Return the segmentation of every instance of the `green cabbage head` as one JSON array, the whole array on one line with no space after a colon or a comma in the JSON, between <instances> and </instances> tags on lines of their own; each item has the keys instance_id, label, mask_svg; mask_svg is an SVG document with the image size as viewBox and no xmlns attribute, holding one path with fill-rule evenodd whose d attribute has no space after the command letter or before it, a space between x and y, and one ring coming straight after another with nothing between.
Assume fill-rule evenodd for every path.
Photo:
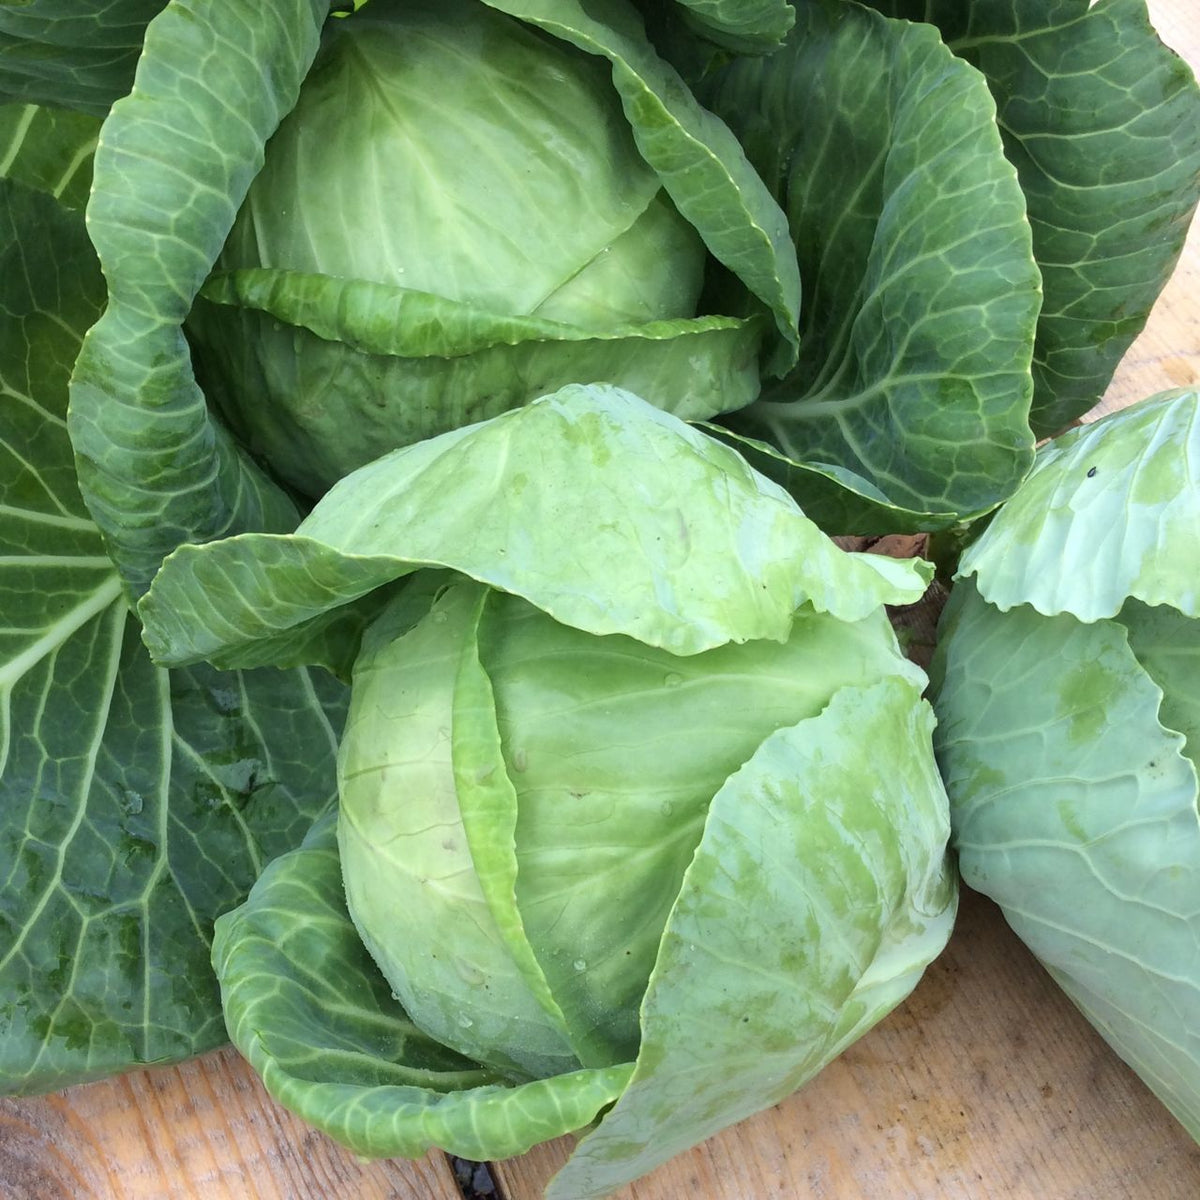
<instances>
[{"instance_id":1,"label":"green cabbage head","mask_svg":"<svg viewBox=\"0 0 1200 1200\"><path fill-rule=\"evenodd\" d=\"M906 858L901 840L888 837L888 814L913 797L934 832L938 789L917 771L882 798L882 776L841 797L838 766L805 763L818 727L837 725L851 705L879 715L904 709L916 743L927 740L930 722L917 703L921 679L896 649L883 612L855 624L802 610L784 643L758 640L683 658L625 637L600 638L558 623L526 602L470 583L447 587L416 627L396 636L410 609L406 596L373 627L355 666L351 710L340 759L339 847L350 910L363 940L412 1019L441 1042L507 1072L530 1077L635 1061L641 1037L639 1009L687 874L698 931L736 896L707 894L731 888L748 902L769 878L776 919L764 929L710 932L750 956L753 941L783 936L768 952L781 972L768 1001L734 985L741 971L709 965L731 988L729 1018L773 1028L785 1009L787 963L837 1006L878 945L880 917L920 878L919 889L934 884L930 862ZM846 962L812 929L800 945L820 873L842 860L846 873L828 895L863 958Z\"/></svg>"},{"instance_id":2,"label":"green cabbage head","mask_svg":"<svg viewBox=\"0 0 1200 1200\"><path fill-rule=\"evenodd\" d=\"M249 903L222 923L214 951L233 1037L287 1104L362 1154L419 1155L433 1144L469 1158L501 1158L597 1122L548 1194L573 1200L603 1196L707 1136L789 1095L906 996L949 936L955 910L945 800L931 750L932 712L920 697L924 676L901 655L882 608L856 623L801 609L786 640L728 644L685 658L621 635L602 637L559 623L526 601L464 579L430 577L401 592L368 631L353 673L351 709L339 756L340 811L297 852L274 863ZM295 1018L314 962L331 1002ZM268 949L273 924L287 950ZM342 1062L353 1047L366 1061Z\"/></svg>"},{"instance_id":3,"label":"green cabbage head","mask_svg":"<svg viewBox=\"0 0 1200 1200\"><path fill-rule=\"evenodd\" d=\"M791 1093L905 997L948 938L955 910L947 802L934 759L924 674L902 655L883 606L918 598L929 577L924 566L838 550L778 487L709 435L617 388L572 386L490 419L390 453L333 486L293 535L244 535L174 552L139 607L160 661L351 663L351 704L338 758L339 805L298 850L271 863L247 903L221 920L213 948L230 1034L279 1100L362 1155L422 1155L433 1145L470 1159L504 1158L557 1135L591 1129L551 1193L572 1200L604 1196L683 1149Z\"/></svg>"},{"instance_id":4,"label":"green cabbage head","mask_svg":"<svg viewBox=\"0 0 1200 1200\"><path fill-rule=\"evenodd\" d=\"M635 138L636 123L661 125L664 118L626 117L607 56L640 52L650 72L668 73L637 28L580 25L582 49L477 0L374 0L351 18L327 22L320 51L293 108L267 146L265 159L188 323L199 377L234 429L275 474L311 496L385 451L497 414L570 382L613 381L686 418L705 418L748 402L756 393L761 321L696 315L709 254L699 232L679 211ZM682 137L673 127L640 136ZM671 169L689 175L676 150Z\"/></svg>"},{"instance_id":5,"label":"green cabbage head","mask_svg":"<svg viewBox=\"0 0 1200 1200\"><path fill-rule=\"evenodd\" d=\"M1042 449L1032 475L965 556L946 612L935 670L938 754L952 803L954 834L963 880L998 901L1010 923L1088 1018L1191 1132L1200 1138L1200 823L1197 770L1200 747L1200 394L1170 392L1063 436Z\"/></svg>"}]
</instances>

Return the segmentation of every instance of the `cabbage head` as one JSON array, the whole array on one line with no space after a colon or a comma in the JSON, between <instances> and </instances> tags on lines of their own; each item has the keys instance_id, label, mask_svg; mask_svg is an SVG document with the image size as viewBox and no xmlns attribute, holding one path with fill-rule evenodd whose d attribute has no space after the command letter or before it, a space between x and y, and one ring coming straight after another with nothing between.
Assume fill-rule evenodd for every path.
<instances>
[{"instance_id":1,"label":"cabbage head","mask_svg":"<svg viewBox=\"0 0 1200 1200\"><path fill-rule=\"evenodd\" d=\"M1098 1030L1196 1137L1200 1137L1200 831L1197 776L1200 747L1200 393L1185 391L1162 395L1061 437L1044 448L1029 479L965 555L946 614L935 665L938 753L952 803L954 834L963 880L998 901L1011 925Z\"/></svg>"},{"instance_id":2,"label":"cabbage head","mask_svg":"<svg viewBox=\"0 0 1200 1200\"><path fill-rule=\"evenodd\" d=\"M200 379L232 428L282 478L312 496L385 451L491 416L571 382L610 381L687 418L705 418L748 403L757 394L762 318L696 317L709 252L641 152L612 80L612 66L595 45L587 52L476 0L374 0L350 19L330 21L296 103L275 135L189 322Z\"/></svg>"},{"instance_id":3,"label":"cabbage head","mask_svg":"<svg viewBox=\"0 0 1200 1200\"><path fill-rule=\"evenodd\" d=\"M947 803L934 758L924 674L902 656L883 607L919 597L929 576L925 566L841 552L793 503L728 447L627 392L576 385L489 420L395 451L338 482L292 535L245 535L175 552L140 605L148 641L160 661L323 662L351 675L351 703L338 757L339 804L299 848L269 865L246 904L220 920L213 951L230 1035L280 1101L362 1155L421 1155L434 1145L471 1159L498 1158L594 1125L550 1193L575 1200L606 1195L681 1150L791 1093L905 997L948 938L955 911Z\"/></svg>"}]
</instances>

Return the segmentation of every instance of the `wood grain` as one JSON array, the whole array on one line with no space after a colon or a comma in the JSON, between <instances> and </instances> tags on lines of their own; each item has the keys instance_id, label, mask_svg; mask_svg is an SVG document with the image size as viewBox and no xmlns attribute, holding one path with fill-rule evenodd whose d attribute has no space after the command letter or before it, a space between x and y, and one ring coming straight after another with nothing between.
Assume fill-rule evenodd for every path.
<instances>
[{"instance_id":1,"label":"wood grain","mask_svg":"<svg viewBox=\"0 0 1200 1200\"><path fill-rule=\"evenodd\" d=\"M359 1200L462 1200L448 1161L438 1153L414 1162L399 1160L364 1162L275 1105L246 1063L230 1047L178 1066L148 1070L38 1098L0 1100L0 1197L7 1200L318 1200L335 1197Z\"/></svg>"},{"instance_id":2,"label":"wood grain","mask_svg":"<svg viewBox=\"0 0 1200 1200\"><path fill-rule=\"evenodd\" d=\"M622 1193L622 1200L1178 1200L1200 1198L1200 1150L1077 1013L1012 934L991 902L967 893L952 943L907 1002L799 1094L673 1161ZM177 1067L149 1070L39 1098L0 1100L0 1199L21 1200L457 1200L460 1194L445 1158L364 1163L278 1108L236 1053L226 1049ZM1200 231L1193 231L1187 255L1097 411L1107 411L1166 388L1200 384ZM534 1200L570 1149L567 1138L495 1168L508 1200ZM1193 64L1200 64L1200 14L1193 0L1151 0L1151 11L1163 38Z\"/></svg>"}]
</instances>

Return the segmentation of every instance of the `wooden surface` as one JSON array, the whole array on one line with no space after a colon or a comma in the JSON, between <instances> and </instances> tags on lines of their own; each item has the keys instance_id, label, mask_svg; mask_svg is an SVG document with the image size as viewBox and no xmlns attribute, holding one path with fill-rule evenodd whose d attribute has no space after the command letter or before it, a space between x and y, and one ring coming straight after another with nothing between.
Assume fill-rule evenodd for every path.
<instances>
[{"instance_id":1,"label":"wooden surface","mask_svg":"<svg viewBox=\"0 0 1200 1200\"><path fill-rule=\"evenodd\" d=\"M952 942L907 1002L800 1093L659 1169L621 1194L621 1200L1126 1200L1193 1200L1200 1195L1200 1150L1064 999L985 899L967 893ZM179 1067L151 1070L41 1098L0 1101L0 1200L457 1200L460 1194L448 1163L436 1153L423 1160L363 1163L280 1110L235 1053L226 1049ZM1105 408L1118 407L1162 389L1200 384L1200 236L1196 232L1184 260L1105 398ZM534 1200L570 1148L566 1138L494 1169L507 1200ZM1200 65L1200 13L1194 0L1150 0L1163 40Z\"/></svg>"},{"instance_id":2,"label":"wooden surface","mask_svg":"<svg viewBox=\"0 0 1200 1200\"><path fill-rule=\"evenodd\" d=\"M339 1200L462 1200L448 1161L438 1154L416 1162L393 1160L364 1163L280 1108L267 1096L256 1076L230 1047L177 1067L148 1070L34 1099L0 1100L0 1199L5 1200Z\"/></svg>"}]
</instances>

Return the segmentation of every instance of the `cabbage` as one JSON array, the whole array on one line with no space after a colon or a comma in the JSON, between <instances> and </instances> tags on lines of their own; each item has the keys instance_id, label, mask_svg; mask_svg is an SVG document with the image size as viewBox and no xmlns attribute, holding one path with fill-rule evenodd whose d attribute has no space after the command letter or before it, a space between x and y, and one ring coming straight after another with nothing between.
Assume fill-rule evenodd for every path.
<instances>
[{"instance_id":1,"label":"cabbage","mask_svg":"<svg viewBox=\"0 0 1200 1200\"><path fill-rule=\"evenodd\" d=\"M339 807L298 850L270 866L244 905L218 921L213 953L231 1036L281 1101L360 1154L418 1155L435 1145L469 1158L496 1158L595 1124L549 1193L574 1200L605 1195L686 1147L789 1094L905 997L949 936L956 906L946 798L935 766L923 673L903 657L882 605L915 601L930 577L927 565L839 551L782 492L725 446L624 391L576 385L499 416L390 453L338 482L292 535L251 534L175 551L138 607L157 660L182 665L201 657L230 668L320 661L351 674L351 703L338 757Z\"/></svg>"},{"instance_id":2,"label":"cabbage","mask_svg":"<svg viewBox=\"0 0 1200 1200\"><path fill-rule=\"evenodd\" d=\"M1049 433L1093 402L1171 269L1196 199L1200 136L1195 80L1155 37L1141 2L1030 4L517 0L335 4L322 0L36 0L0 7L0 444L0 583L5 599L0 827L0 1073L8 1090L37 1091L204 1051L232 1033L281 1099L364 1153L511 1154L547 1136L593 1126L559 1192L598 1194L797 1086L903 996L945 939L953 911L945 797L931 761L930 713L880 611L919 597L928 569L840 551L825 533L942 530L975 520L1012 495L1033 461L1034 429ZM1128 623L1129 644L1161 681L1187 679L1179 632L1158 606ZM452 852L457 893L414 887L413 866ZM596 841L555 819L555 795L568 806L595 794ZM1184 684L1166 681L1162 720L1181 734L1192 710ZM555 717L554 696L586 700L587 744ZM446 822L452 849L413 825L409 807ZM439 935L471 958L432 970ZM504 982L504 1005L491 1010L479 975ZM421 711L388 718L389 696ZM530 643L563 648L556 666ZM538 774L561 758L571 778Z\"/></svg>"},{"instance_id":3,"label":"cabbage","mask_svg":"<svg viewBox=\"0 0 1200 1200\"><path fill-rule=\"evenodd\" d=\"M999 902L1009 922L1099 1031L1195 1136L1200 1136L1200 922L1196 902L1200 862L1200 792L1197 784L1200 714L1200 393L1183 391L1161 395L1065 435L1043 449L1028 481L966 553L945 615L935 665L938 754L952 801L954 840L964 881Z\"/></svg>"},{"instance_id":4,"label":"cabbage","mask_svg":"<svg viewBox=\"0 0 1200 1200\"><path fill-rule=\"evenodd\" d=\"M603 379L624 386L685 417L706 418L750 402L758 392L756 357L764 326L758 321L695 318L707 253L698 233L678 212L657 175L641 157L604 62L473 0L427 3L375 0L352 20L331 22L293 109L269 142L265 159L188 323L202 383L242 438L282 479L313 495L385 451L501 412L571 382ZM358 300L357 321L344 318L345 305Z\"/></svg>"}]
</instances>

